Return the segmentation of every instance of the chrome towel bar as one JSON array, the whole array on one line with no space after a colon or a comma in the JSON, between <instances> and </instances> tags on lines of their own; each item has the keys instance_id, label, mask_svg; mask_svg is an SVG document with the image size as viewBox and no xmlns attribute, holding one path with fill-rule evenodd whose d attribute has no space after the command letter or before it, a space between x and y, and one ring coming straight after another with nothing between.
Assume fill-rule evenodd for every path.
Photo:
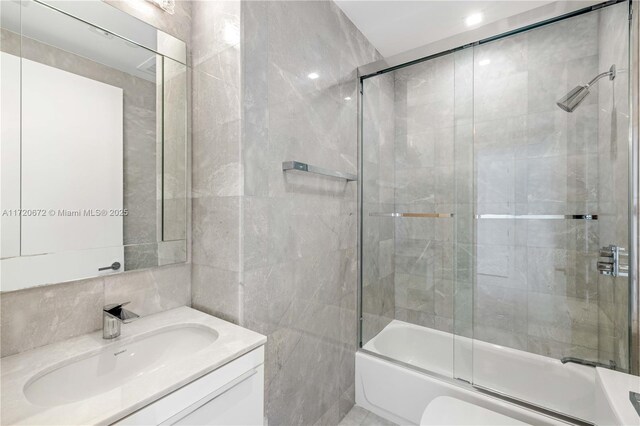
<instances>
[{"instance_id":1,"label":"chrome towel bar","mask_svg":"<svg viewBox=\"0 0 640 426\"><path fill-rule=\"evenodd\" d=\"M548 215L532 214L528 215L494 214L482 214L474 216L477 219L502 219L523 220L525 219L532 220L598 220L598 215ZM425 218L449 218L454 217L454 214L448 213L412 213L408 212L404 213L393 212L389 213L371 212L368 216L385 217L402 217Z\"/></svg>"},{"instance_id":2,"label":"chrome towel bar","mask_svg":"<svg viewBox=\"0 0 640 426\"><path fill-rule=\"evenodd\" d=\"M450 218L454 216L450 213L400 213L396 212L390 213L377 213L371 212L373 213L369 213L369 216L390 217L402 217L425 218Z\"/></svg>"},{"instance_id":3,"label":"chrome towel bar","mask_svg":"<svg viewBox=\"0 0 640 426\"><path fill-rule=\"evenodd\" d=\"M357 181L357 176L353 174L338 171L330 170L314 166L304 163L296 161L286 161L282 163L282 170L284 171L295 170L327 176L332 177L345 179L348 181Z\"/></svg>"},{"instance_id":4,"label":"chrome towel bar","mask_svg":"<svg viewBox=\"0 0 640 426\"><path fill-rule=\"evenodd\" d=\"M598 215L592 214L565 215L559 214L544 215L542 214L525 214L521 215L505 214L482 214L474 216L477 219L514 219L519 220L523 219L534 220L598 220Z\"/></svg>"}]
</instances>

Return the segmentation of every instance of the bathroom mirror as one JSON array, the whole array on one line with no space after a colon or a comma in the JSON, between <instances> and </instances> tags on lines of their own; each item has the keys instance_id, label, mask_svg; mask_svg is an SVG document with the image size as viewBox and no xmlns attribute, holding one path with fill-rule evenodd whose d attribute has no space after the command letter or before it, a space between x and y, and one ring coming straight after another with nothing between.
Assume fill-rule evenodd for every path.
<instances>
[{"instance_id":1,"label":"bathroom mirror","mask_svg":"<svg viewBox=\"0 0 640 426\"><path fill-rule=\"evenodd\" d=\"M187 209L187 72L184 43L101 1L58 1L12 0L1 3L0 78L1 111L0 290L4 291L153 267L186 261Z\"/></svg>"}]
</instances>

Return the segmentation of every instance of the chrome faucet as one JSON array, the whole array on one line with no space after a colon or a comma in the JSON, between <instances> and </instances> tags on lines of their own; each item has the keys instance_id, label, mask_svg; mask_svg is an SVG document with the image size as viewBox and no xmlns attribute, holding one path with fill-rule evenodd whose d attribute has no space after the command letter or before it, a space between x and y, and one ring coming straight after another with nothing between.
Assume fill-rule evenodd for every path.
<instances>
[{"instance_id":1,"label":"chrome faucet","mask_svg":"<svg viewBox=\"0 0 640 426\"><path fill-rule=\"evenodd\" d=\"M124 302L126 303L114 304L110 304L103 307L103 339L112 339L121 335L121 324L131 322L140 316L128 310L123 309L124 306L131 302Z\"/></svg>"}]
</instances>

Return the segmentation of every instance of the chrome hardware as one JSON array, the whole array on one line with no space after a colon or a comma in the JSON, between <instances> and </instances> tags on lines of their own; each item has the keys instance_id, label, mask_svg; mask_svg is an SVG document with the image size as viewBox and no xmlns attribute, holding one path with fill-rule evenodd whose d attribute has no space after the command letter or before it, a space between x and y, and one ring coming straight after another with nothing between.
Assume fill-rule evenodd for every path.
<instances>
[{"instance_id":1,"label":"chrome hardware","mask_svg":"<svg viewBox=\"0 0 640 426\"><path fill-rule=\"evenodd\" d=\"M623 248L611 245L600 249L599 254L600 259L597 263L597 269L600 274L616 277L627 277L629 272L628 259L628 252Z\"/></svg>"},{"instance_id":2,"label":"chrome hardware","mask_svg":"<svg viewBox=\"0 0 640 426\"><path fill-rule=\"evenodd\" d=\"M601 363L599 362L586 360L574 357L564 357L560 360L563 364L570 363L574 363L586 366L594 367L608 368L606 369L616 370L617 366L614 360L610 360L608 364Z\"/></svg>"},{"instance_id":3,"label":"chrome hardware","mask_svg":"<svg viewBox=\"0 0 640 426\"><path fill-rule=\"evenodd\" d=\"M121 324L131 322L139 317L138 315L130 311L121 308L131 302L126 302L124 303L107 305L103 307L103 339L111 339L120 336L121 332Z\"/></svg>"},{"instance_id":4,"label":"chrome hardware","mask_svg":"<svg viewBox=\"0 0 640 426\"><path fill-rule=\"evenodd\" d=\"M115 262L110 265L110 266L98 268L98 271L113 270L115 271L116 270L120 269L121 265L119 262Z\"/></svg>"},{"instance_id":5,"label":"chrome hardware","mask_svg":"<svg viewBox=\"0 0 640 426\"><path fill-rule=\"evenodd\" d=\"M454 216L453 214L449 213L400 213L396 212L390 213L375 213L373 212L368 215L374 217L402 217L425 218L450 218Z\"/></svg>"},{"instance_id":6,"label":"chrome hardware","mask_svg":"<svg viewBox=\"0 0 640 426\"><path fill-rule=\"evenodd\" d=\"M357 181L357 176L353 174L338 171L330 170L314 166L304 163L296 161L287 161L282 163L282 171L295 170L322 175L332 177L345 179L348 181Z\"/></svg>"},{"instance_id":7,"label":"chrome hardware","mask_svg":"<svg viewBox=\"0 0 640 426\"><path fill-rule=\"evenodd\" d=\"M548 215L540 214L522 214L518 215L510 214L481 214L474 217L477 219L515 219L522 220L520 219L539 220L598 220L598 215L594 214L580 214L572 215L552 214Z\"/></svg>"}]
</instances>

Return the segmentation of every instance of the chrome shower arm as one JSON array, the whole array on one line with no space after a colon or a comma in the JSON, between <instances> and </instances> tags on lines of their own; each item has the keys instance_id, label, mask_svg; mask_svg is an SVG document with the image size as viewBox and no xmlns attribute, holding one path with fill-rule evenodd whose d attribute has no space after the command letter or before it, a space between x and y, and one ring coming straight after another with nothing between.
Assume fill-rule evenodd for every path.
<instances>
[{"instance_id":1,"label":"chrome shower arm","mask_svg":"<svg viewBox=\"0 0 640 426\"><path fill-rule=\"evenodd\" d=\"M601 73L591 80L586 86L589 87L591 86L595 83L600 79L608 75L610 80L614 80L616 76L616 70L615 65L616 64L612 65L609 71Z\"/></svg>"}]
</instances>

